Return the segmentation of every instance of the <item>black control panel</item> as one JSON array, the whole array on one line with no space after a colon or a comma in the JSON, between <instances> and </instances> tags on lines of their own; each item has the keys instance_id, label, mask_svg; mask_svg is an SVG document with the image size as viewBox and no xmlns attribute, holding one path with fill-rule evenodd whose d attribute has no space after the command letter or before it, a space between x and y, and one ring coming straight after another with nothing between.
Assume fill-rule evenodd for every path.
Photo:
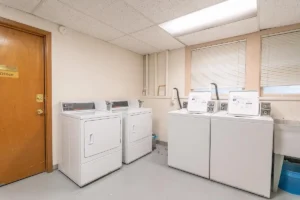
<instances>
[{"instance_id":1,"label":"black control panel","mask_svg":"<svg viewBox=\"0 0 300 200\"><path fill-rule=\"evenodd\" d=\"M92 102L88 103L62 103L62 107L63 111L69 111L84 110L88 110L95 109L95 104Z\"/></svg>"},{"instance_id":2,"label":"black control panel","mask_svg":"<svg viewBox=\"0 0 300 200\"><path fill-rule=\"evenodd\" d=\"M185 101L183 103L183 108L187 109L188 105L188 103L189 102Z\"/></svg>"},{"instance_id":3,"label":"black control panel","mask_svg":"<svg viewBox=\"0 0 300 200\"><path fill-rule=\"evenodd\" d=\"M124 108L125 106L125 108L129 106L128 101L115 101L111 102L111 108Z\"/></svg>"},{"instance_id":4,"label":"black control panel","mask_svg":"<svg viewBox=\"0 0 300 200\"><path fill-rule=\"evenodd\" d=\"M222 102L221 105L220 110L223 111L227 111L228 107L228 103L226 102Z\"/></svg>"},{"instance_id":5,"label":"black control panel","mask_svg":"<svg viewBox=\"0 0 300 200\"><path fill-rule=\"evenodd\" d=\"M271 114L271 103L269 102L261 102L260 107L261 116L270 116Z\"/></svg>"}]
</instances>

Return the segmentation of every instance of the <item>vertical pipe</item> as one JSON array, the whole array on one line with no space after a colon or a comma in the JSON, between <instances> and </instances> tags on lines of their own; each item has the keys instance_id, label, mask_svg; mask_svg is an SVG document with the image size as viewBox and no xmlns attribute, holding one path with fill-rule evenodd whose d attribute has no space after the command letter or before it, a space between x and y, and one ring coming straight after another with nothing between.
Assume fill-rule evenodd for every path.
<instances>
[{"instance_id":1,"label":"vertical pipe","mask_svg":"<svg viewBox=\"0 0 300 200\"><path fill-rule=\"evenodd\" d=\"M158 76L157 70L158 72L157 68L158 62L158 57L157 59L158 56L156 52L154 55L155 57L154 66L155 64L154 69L154 76L155 80L154 85L155 90L154 93L155 91L154 96L158 95L157 94L158 89L157 86L158 88L157 79L157 74Z\"/></svg>"},{"instance_id":2,"label":"vertical pipe","mask_svg":"<svg viewBox=\"0 0 300 200\"><path fill-rule=\"evenodd\" d=\"M149 82L148 84L149 78L149 56L147 53L146 58L146 62L145 60L146 64L146 70L145 68L146 71L146 75L145 73L146 82L145 80L146 84L145 86L146 92L146 96L150 95L149 94Z\"/></svg>"},{"instance_id":3,"label":"vertical pipe","mask_svg":"<svg viewBox=\"0 0 300 200\"><path fill-rule=\"evenodd\" d=\"M169 60L169 50L167 50L166 53L166 60L165 75L165 96L168 96L169 91L168 90L168 74Z\"/></svg>"}]
</instances>

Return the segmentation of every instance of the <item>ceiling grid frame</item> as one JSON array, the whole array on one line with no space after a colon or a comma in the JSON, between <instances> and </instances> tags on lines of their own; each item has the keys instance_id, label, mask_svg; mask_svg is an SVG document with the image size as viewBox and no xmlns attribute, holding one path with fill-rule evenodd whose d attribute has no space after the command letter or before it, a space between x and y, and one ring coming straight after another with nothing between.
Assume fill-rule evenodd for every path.
<instances>
[{"instance_id":1,"label":"ceiling grid frame","mask_svg":"<svg viewBox=\"0 0 300 200\"><path fill-rule=\"evenodd\" d=\"M56 0L59 4L63 4L66 8L59 10L62 12L65 10L75 10L70 15L69 19L62 19L59 21L68 22L62 25L91 36L119 46L123 48L128 49L139 54L145 54L152 53L153 50L157 50L157 52L179 48L189 45L192 45L219 39L220 34L224 32L224 37L232 37L241 34L246 34L258 30L278 27L296 23L300 23L300 0L292 0L288 1L282 0L257 0L257 17L252 19L248 19L221 26L213 27L192 33L194 38L190 38L189 34L179 37L175 37L157 25L162 23L184 15L212 6L225 1L225 0L168 0L146 0L142 1L136 0L93 0L91 6L100 3L104 6L99 9L106 9L117 2L122 2L128 9L133 11L132 18L127 18L134 20L134 16L141 16L145 20L149 21L151 25L143 27L141 26L132 32L124 31L114 25L123 22L117 18L111 18L117 22L112 24L94 17L96 10L91 9L92 13L85 12L72 6L72 1L76 3L76 0L70 0L71 3L65 3L64 0ZM45 18L34 13L41 8L45 2L54 0L0 0L1 4L21 11L26 12L53 22L59 24L55 21L55 15L52 15L54 20ZM132 41L132 45L138 45L142 47L131 49L115 41L122 41L126 43ZM78 23L90 22L83 27L79 24L75 25L76 19L82 18ZM78 0L80 6L81 5L89 12L88 5L83 4ZM112 39L106 35L114 32ZM59 17L69 15L61 12ZM251 28L247 27L249 20L251 21ZM237 30L232 31L227 30L231 27ZM244 27L244 31L238 30ZM91 22L97 22L94 24L89 24ZM215 32L221 32L219 35ZM125 22L130 23L130 20ZM275 20L268 20L271 18ZM147 9L150 9L149 13ZM291 13L289 16L287 13ZM163 20L165 18L168 20Z\"/></svg>"}]
</instances>

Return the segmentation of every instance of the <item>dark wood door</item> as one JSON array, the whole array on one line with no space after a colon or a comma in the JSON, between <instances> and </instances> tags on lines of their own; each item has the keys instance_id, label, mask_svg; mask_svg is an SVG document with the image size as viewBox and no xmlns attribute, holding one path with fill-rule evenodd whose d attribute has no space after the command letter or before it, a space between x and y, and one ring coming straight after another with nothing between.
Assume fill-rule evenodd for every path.
<instances>
[{"instance_id":1,"label":"dark wood door","mask_svg":"<svg viewBox=\"0 0 300 200\"><path fill-rule=\"evenodd\" d=\"M43 99L37 100L37 95L40 94L44 95L45 86L44 65L44 55L43 48L44 42L42 37L10 28L0 26L0 185L6 184L37 174L45 171L45 117L43 113L45 106Z\"/></svg>"}]
</instances>

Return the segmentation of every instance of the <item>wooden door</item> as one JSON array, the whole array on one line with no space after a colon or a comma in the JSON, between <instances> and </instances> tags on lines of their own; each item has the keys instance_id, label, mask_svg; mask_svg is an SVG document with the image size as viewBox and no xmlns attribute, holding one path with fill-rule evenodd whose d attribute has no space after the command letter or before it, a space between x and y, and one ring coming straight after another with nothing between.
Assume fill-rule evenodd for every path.
<instances>
[{"instance_id":1,"label":"wooden door","mask_svg":"<svg viewBox=\"0 0 300 200\"><path fill-rule=\"evenodd\" d=\"M44 111L45 106L44 102L37 102L36 97L37 94L44 94L45 87L44 66L44 41L42 37L6 27L0 26L0 185L6 184L37 174L45 171L45 117L42 113L38 114L36 110L40 109Z\"/></svg>"}]
</instances>

